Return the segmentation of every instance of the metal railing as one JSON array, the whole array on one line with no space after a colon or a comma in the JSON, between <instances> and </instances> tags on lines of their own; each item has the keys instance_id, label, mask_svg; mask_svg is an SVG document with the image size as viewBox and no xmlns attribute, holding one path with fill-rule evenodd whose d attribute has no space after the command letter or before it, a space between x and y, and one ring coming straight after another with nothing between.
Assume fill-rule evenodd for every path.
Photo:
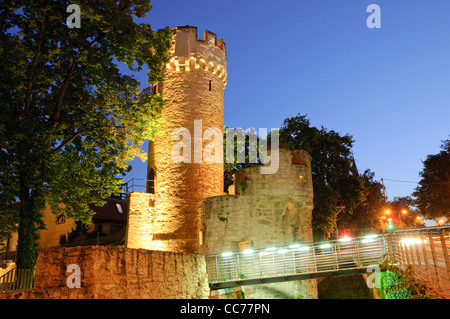
<instances>
[{"instance_id":1,"label":"metal railing","mask_svg":"<svg viewBox=\"0 0 450 319\"><path fill-rule=\"evenodd\" d=\"M411 266L419 280L426 282L431 289L450 299L450 226L445 227L435 227L419 229L398 231L392 233L387 238L389 249L390 258L401 267Z\"/></svg>"},{"instance_id":2,"label":"metal railing","mask_svg":"<svg viewBox=\"0 0 450 319\"><path fill-rule=\"evenodd\" d=\"M431 290L446 298L450 298L450 226L445 227L433 227L409 230L402 230L387 234L372 235L358 238L347 238L331 241L236 252L228 252L206 256L207 269L210 287L214 289L251 284L313 278L329 275L349 274L348 270L361 270L371 265L381 263L384 255L388 254L391 261L403 268L411 266L419 280L424 281Z\"/></svg>"},{"instance_id":3,"label":"metal railing","mask_svg":"<svg viewBox=\"0 0 450 319\"><path fill-rule=\"evenodd\" d=\"M123 195L126 195L132 192L138 191L139 192L146 192L148 184L149 183L154 182L154 180L146 179L132 178L127 182L123 184L122 188L124 191Z\"/></svg>"},{"instance_id":4,"label":"metal railing","mask_svg":"<svg viewBox=\"0 0 450 319\"><path fill-rule=\"evenodd\" d=\"M20 269L14 268L6 273L0 277L0 293L11 291L33 289L34 287L34 269Z\"/></svg>"},{"instance_id":5,"label":"metal railing","mask_svg":"<svg viewBox=\"0 0 450 319\"><path fill-rule=\"evenodd\" d=\"M267 278L275 279L271 282L298 279L300 275L310 279L314 273L315 277L325 276L330 273L334 274L338 271L343 271L363 269L380 261L383 255L387 254L387 247L386 238L382 235L371 235L359 238L347 238L317 243L300 244L253 250L249 249L241 252L228 252L206 256L206 262L209 281L212 288L220 288L233 286L269 282L262 279Z\"/></svg>"}]
</instances>

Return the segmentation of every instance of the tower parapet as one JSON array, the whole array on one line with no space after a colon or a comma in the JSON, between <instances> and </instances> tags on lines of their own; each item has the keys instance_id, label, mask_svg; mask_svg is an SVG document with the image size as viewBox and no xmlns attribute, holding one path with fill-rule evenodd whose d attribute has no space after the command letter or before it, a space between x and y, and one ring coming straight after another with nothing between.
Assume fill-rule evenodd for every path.
<instances>
[{"instance_id":1,"label":"tower parapet","mask_svg":"<svg viewBox=\"0 0 450 319\"><path fill-rule=\"evenodd\" d=\"M217 35L209 31L205 30L203 40L198 38L198 31L196 27L188 26L172 28L173 35L172 48L170 51L170 60L166 65L167 70L173 69L177 71L188 71L201 69L210 73L218 78L226 85L227 81L227 68L226 45L223 40L217 40Z\"/></svg>"}]
</instances>

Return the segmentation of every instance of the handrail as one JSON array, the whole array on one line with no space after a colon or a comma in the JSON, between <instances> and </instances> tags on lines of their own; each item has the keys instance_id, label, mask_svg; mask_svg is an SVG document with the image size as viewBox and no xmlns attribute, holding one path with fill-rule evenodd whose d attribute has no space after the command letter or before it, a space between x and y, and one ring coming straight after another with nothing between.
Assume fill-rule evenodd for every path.
<instances>
[{"instance_id":1,"label":"handrail","mask_svg":"<svg viewBox=\"0 0 450 319\"><path fill-rule=\"evenodd\" d=\"M450 247L450 226L437 226L433 227L422 228L392 232L388 237L388 242L390 249L390 256L401 268L412 267L417 278L427 283L429 287L445 297L450 298L450 257L449 253Z\"/></svg>"},{"instance_id":2,"label":"handrail","mask_svg":"<svg viewBox=\"0 0 450 319\"><path fill-rule=\"evenodd\" d=\"M153 179L145 179L137 178L133 178L131 179L125 183L123 185L124 194L126 195L130 193L135 191L135 189L143 189L143 192L145 192L147 188L147 182L156 181ZM145 185L141 185L140 183L135 183L135 181L139 181L141 182L143 181Z\"/></svg>"},{"instance_id":3,"label":"handrail","mask_svg":"<svg viewBox=\"0 0 450 319\"><path fill-rule=\"evenodd\" d=\"M0 293L11 291L22 290L33 289L34 285L34 269L24 269L14 268L9 271L0 277Z\"/></svg>"},{"instance_id":4,"label":"handrail","mask_svg":"<svg viewBox=\"0 0 450 319\"><path fill-rule=\"evenodd\" d=\"M438 230L445 229L449 229L450 231L450 225L448 226L433 226L417 228L409 229L405 229L395 230L393 233L413 232L420 231L426 231L440 229Z\"/></svg>"},{"instance_id":5,"label":"handrail","mask_svg":"<svg viewBox=\"0 0 450 319\"><path fill-rule=\"evenodd\" d=\"M5 279L11 278L9 277L15 272L16 268L12 268L14 269L11 269L7 272L1 276L0 277L0 284L2 283L6 283L5 282ZM10 282L8 281L6 281L6 282Z\"/></svg>"},{"instance_id":6,"label":"handrail","mask_svg":"<svg viewBox=\"0 0 450 319\"><path fill-rule=\"evenodd\" d=\"M381 263L387 253L401 267L412 266L418 277L441 294L450 298L450 226L437 226L432 227L404 230L381 234L360 237L308 243L257 249L237 252L225 252L206 256L206 263L210 287L214 289L239 285L273 282L277 280L295 280L313 278L328 275L342 275L352 270L360 270L374 264Z\"/></svg>"},{"instance_id":7,"label":"handrail","mask_svg":"<svg viewBox=\"0 0 450 319\"><path fill-rule=\"evenodd\" d=\"M255 280L266 282L270 279L283 277L283 280L296 280L302 277L303 279L340 273L342 274L363 269L380 261L381 257L387 253L387 245L385 237L381 233L358 238L334 240L319 242L306 243L258 249L250 249L239 252L226 252L219 254L206 255L206 259L209 282L211 287L230 287L239 282L239 285L254 284Z\"/></svg>"}]
</instances>

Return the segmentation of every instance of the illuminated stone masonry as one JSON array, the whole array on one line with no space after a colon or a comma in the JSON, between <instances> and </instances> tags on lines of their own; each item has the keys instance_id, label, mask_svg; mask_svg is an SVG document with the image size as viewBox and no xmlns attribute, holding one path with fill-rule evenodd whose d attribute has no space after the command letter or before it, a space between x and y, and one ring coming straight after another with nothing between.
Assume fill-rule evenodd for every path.
<instances>
[{"instance_id":1,"label":"illuminated stone masonry","mask_svg":"<svg viewBox=\"0 0 450 319\"><path fill-rule=\"evenodd\" d=\"M55 248L44 249L39 252L38 261L35 270L35 289L9 292L0 294L0 299L163 299L183 299L188 298L197 299L208 298L210 292L207 280L204 256L192 254L167 252L104 246L76 246L78 247ZM80 288L70 288L67 283L71 272L67 272L69 265L76 265L80 270Z\"/></svg>"},{"instance_id":2,"label":"illuminated stone masonry","mask_svg":"<svg viewBox=\"0 0 450 319\"><path fill-rule=\"evenodd\" d=\"M199 222L204 239L202 251L204 255L289 245L295 242L312 242L312 228L311 224L313 204L313 194L311 168L311 157L307 152L300 150L291 151L287 149L279 148L279 167L276 174L261 174L259 166L242 169L236 173L234 183L230 188L232 194L207 198L198 202L199 216L203 219ZM270 298L295 299L300 295L304 298L317 298L317 280L304 280L283 283L267 284L241 287L248 299Z\"/></svg>"},{"instance_id":3,"label":"illuminated stone masonry","mask_svg":"<svg viewBox=\"0 0 450 319\"><path fill-rule=\"evenodd\" d=\"M167 104L162 113L161 134L149 143L149 149L147 193L132 193L127 196L129 208L126 241L126 247L207 255L227 251L238 251L247 245L254 249L312 241L311 217L313 206L313 196L310 155L302 150L291 151L284 148L279 149L279 157L272 157L272 161L277 160L278 171L273 174L261 174L261 167L251 167L238 171L228 194L223 191L224 179L223 162L207 163L203 160L198 163L198 150L202 155L209 141L203 138L200 147L193 141L189 143L191 159L177 164L173 159L172 151L182 137L172 133L181 127L194 135L198 133L203 137L208 129L214 128L223 132L224 92L227 81L226 45L222 40L218 41L215 34L205 30L203 41L197 38L197 28L188 26L172 29L173 39L170 60L165 69L165 82L154 84L154 90L166 100ZM290 298L299 294L312 298L318 297L315 280L282 286L288 291L283 295ZM278 289L276 285L248 289L247 294L256 298L260 297L281 296L272 292ZM200 120L202 125L199 133L197 125Z\"/></svg>"},{"instance_id":4,"label":"illuminated stone masonry","mask_svg":"<svg viewBox=\"0 0 450 319\"><path fill-rule=\"evenodd\" d=\"M217 41L216 35L208 31L204 31L204 40L198 40L196 27L185 26L173 29L173 43L169 61L165 69L165 82L154 84L154 89L168 102L162 113L161 134L149 143L148 179L153 180L146 191L154 193L152 224L153 249L195 253L199 251L197 202L204 198L223 194L223 163L195 163L193 151L190 163L174 163L171 152L178 141L173 139L172 133L181 128L186 129L193 135L195 130L194 123L201 120L202 128L199 134L203 135L207 129L214 128L223 133L224 90L226 83L226 47L223 40ZM202 153L208 141L202 141L201 150Z\"/></svg>"},{"instance_id":5,"label":"illuminated stone masonry","mask_svg":"<svg viewBox=\"0 0 450 319\"><path fill-rule=\"evenodd\" d=\"M202 254L214 254L226 251L239 251L239 243L250 242L251 248L256 249L278 246L289 245L295 242L312 242L312 232L311 223L313 204L312 180L309 154L301 150L292 151L281 148L279 152L279 168L276 174L261 174L258 166L242 169L236 173L234 184L229 188L234 189L234 194L212 197L201 200L198 204L199 215L202 219L200 231L204 233L204 243L202 247Z\"/></svg>"}]
</instances>

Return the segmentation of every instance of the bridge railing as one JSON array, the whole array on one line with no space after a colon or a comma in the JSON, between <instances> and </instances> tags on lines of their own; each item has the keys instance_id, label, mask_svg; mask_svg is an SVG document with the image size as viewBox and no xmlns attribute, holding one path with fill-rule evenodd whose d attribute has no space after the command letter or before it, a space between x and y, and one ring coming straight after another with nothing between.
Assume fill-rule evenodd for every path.
<instances>
[{"instance_id":1,"label":"bridge railing","mask_svg":"<svg viewBox=\"0 0 450 319\"><path fill-rule=\"evenodd\" d=\"M301 274L312 274L334 272L339 270L358 269L364 268L380 261L381 257L387 253L387 244L384 235L371 235L359 238L347 238L317 243L311 243L260 249L250 249L239 252L227 252L206 256L207 270L210 283L229 282L240 282L244 284L254 279L293 276Z\"/></svg>"},{"instance_id":2,"label":"bridge railing","mask_svg":"<svg viewBox=\"0 0 450 319\"><path fill-rule=\"evenodd\" d=\"M387 240L389 248L390 259L402 267L412 266L415 273L420 279L428 283L431 289L436 290L439 294L443 294L450 298L450 226L444 227L429 227L420 229L397 231L387 236Z\"/></svg>"}]
</instances>

